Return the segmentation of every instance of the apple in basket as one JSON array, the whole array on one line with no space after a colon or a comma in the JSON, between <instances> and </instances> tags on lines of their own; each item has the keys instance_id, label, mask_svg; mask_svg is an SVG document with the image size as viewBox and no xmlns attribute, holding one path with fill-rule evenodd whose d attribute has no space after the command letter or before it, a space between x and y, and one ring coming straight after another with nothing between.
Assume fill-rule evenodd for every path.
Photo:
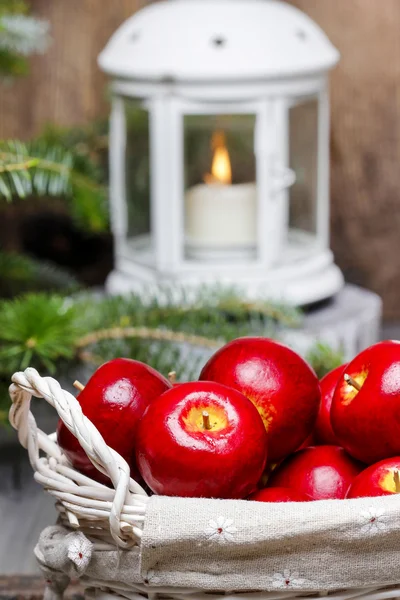
<instances>
[{"instance_id":1,"label":"apple in basket","mask_svg":"<svg viewBox=\"0 0 400 600\"><path fill-rule=\"evenodd\" d=\"M321 396L321 403L314 431L315 444L341 445L334 433L332 428L330 415L333 396L338 382L346 366L347 365L341 365L328 373L320 380Z\"/></svg>"},{"instance_id":2,"label":"apple in basket","mask_svg":"<svg viewBox=\"0 0 400 600\"><path fill-rule=\"evenodd\" d=\"M356 356L347 366L339 381L334 394L331 410L331 421L333 430L341 445L354 457L368 464L387 458L400 455L400 342L384 341L371 346Z\"/></svg>"},{"instance_id":3,"label":"apple in basket","mask_svg":"<svg viewBox=\"0 0 400 600\"><path fill-rule=\"evenodd\" d=\"M141 362L125 358L117 358L106 363L97 369L77 398L84 414L97 428L107 444L121 455L128 463L131 469L131 476L136 479L138 475L135 460L136 429L143 412L154 399L171 387L170 383L159 373L149 366ZM108 478L100 473L92 464L81 447L78 441L60 419L57 430L58 445L62 448L72 464L78 471L100 482L108 482Z\"/></svg>"},{"instance_id":4,"label":"apple in basket","mask_svg":"<svg viewBox=\"0 0 400 600\"><path fill-rule=\"evenodd\" d=\"M400 493L400 456L383 460L375 464L370 466L359 474L354 480L347 494L347 498L382 496Z\"/></svg>"},{"instance_id":5,"label":"apple in basket","mask_svg":"<svg viewBox=\"0 0 400 600\"><path fill-rule=\"evenodd\" d=\"M314 435L312 434L307 437L307 438L298 449L299 450L301 449L310 447L315 445Z\"/></svg>"},{"instance_id":6,"label":"apple in basket","mask_svg":"<svg viewBox=\"0 0 400 600\"><path fill-rule=\"evenodd\" d=\"M263 423L255 407L238 391L214 382L189 382L174 387L149 404L138 426L136 450L137 465L144 480L154 493L169 496L227 498L245 498L255 490L266 465L267 451L267 437Z\"/></svg>"},{"instance_id":7,"label":"apple in basket","mask_svg":"<svg viewBox=\"0 0 400 600\"><path fill-rule=\"evenodd\" d=\"M352 458L340 447L324 445L312 447L301 450L284 460L278 468L274 470L268 482L268 487L290 487L314 500L331 499L344 499L351 484L365 466Z\"/></svg>"},{"instance_id":8,"label":"apple in basket","mask_svg":"<svg viewBox=\"0 0 400 600\"><path fill-rule=\"evenodd\" d=\"M206 364L200 374L200 380L214 381L231 387L243 393L256 407L262 418L268 434L268 457L271 464L276 463L299 447L312 432L318 412L320 401L320 391L318 378L312 369L299 355L289 348L268 338L256 337L235 339L217 351Z\"/></svg>"},{"instance_id":9,"label":"apple in basket","mask_svg":"<svg viewBox=\"0 0 400 600\"><path fill-rule=\"evenodd\" d=\"M295 502L310 501L311 498L294 489L286 487L277 487L275 488L265 488L254 493L248 498L248 500L264 502Z\"/></svg>"}]
</instances>

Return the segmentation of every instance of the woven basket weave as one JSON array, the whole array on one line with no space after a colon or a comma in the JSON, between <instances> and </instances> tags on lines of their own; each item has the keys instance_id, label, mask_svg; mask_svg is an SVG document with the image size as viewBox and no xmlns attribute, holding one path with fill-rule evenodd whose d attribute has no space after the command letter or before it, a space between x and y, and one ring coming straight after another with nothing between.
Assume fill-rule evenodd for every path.
<instances>
[{"instance_id":1,"label":"woven basket weave","mask_svg":"<svg viewBox=\"0 0 400 600\"><path fill-rule=\"evenodd\" d=\"M59 524L68 530L85 536L91 546L103 549L118 549L132 555L140 556L142 536L150 499L140 485L131 479L127 463L114 451L108 447L95 427L83 414L79 404L74 396L61 388L57 381L49 377L41 377L35 369L29 368L13 375L10 390L11 399L10 422L18 432L20 443L28 450L30 461L35 473L34 478L55 498L60 517ZM170 599L215 600L223 595L238 600L248 598L252 600L326 596L322 591L315 593L288 589L264 592L251 590L234 593L215 588L210 590L153 586L147 581L129 586L121 583L117 569L112 580L105 585L85 575L82 579L87 595L105 599L117 595L134 600L139 600L144 597L153 600L157 597ZM76 472L58 447L55 434L47 435L38 428L30 409L30 401L32 395L46 400L56 411L69 430L74 434L93 463L102 472L110 477L114 490ZM400 597L400 585L387 585L387 581L373 587L342 590L338 592L330 590L328 595L338 600L361 598L372 600L381 600ZM45 600L60 600L70 577L41 564L47 583ZM390 581L397 581L394 573ZM79 576L79 571L73 574Z\"/></svg>"}]
</instances>

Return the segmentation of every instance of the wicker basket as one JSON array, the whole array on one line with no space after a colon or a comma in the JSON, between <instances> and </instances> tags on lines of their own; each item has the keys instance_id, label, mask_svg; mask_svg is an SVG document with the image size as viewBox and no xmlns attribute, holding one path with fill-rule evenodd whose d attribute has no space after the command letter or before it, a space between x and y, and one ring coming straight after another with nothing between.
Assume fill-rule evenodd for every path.
<instances>
[{"instance_id":1,"label":"wicker basket","mask_svg":"<svg viewBox=\"0 0 400 600\"><path fill-rule=\"evenodd\" d=\"M182 575L182 585L170 585L160 578L143 578L130 583L126 582L127 563L142 560L144 525L149 518L149 508L154 500L173 514L188 506L192 513L197 500L149 498L140 485L130 478L129 466L117 453L107 446L94 425L83 415L79 403L72 394L61 389L57 381L49 377L42 377L31 367L12 376L10 422L18 432L20 442L28 451L35 478L56 500L56 506L59 512L59 525L48 530L35 552L46 579L46 600L60 600L71 577L80 577L88 597L104 598L120 596L134 600L161 598L190 598L194 600L216 600L222 595L241 600L278 599L329 595L338 600L361 598L376 600L400 597L400 569L396 569L396 556L400 556L400 510L394 502L396 498L384 499L388 514L398 529L398 535L388 538L393 552L385 554L389 572L380 582L376 579L347 589L338 582L337 587L314 585L296 587L296 582L282 563L279 573L272 576L272 588L248 587L240 583L240 572L231 580L221 577L221 586L210 574L210 583L196 587L186 584ZM77 438L94 465L111 479L114 489L98 483L76 472L58 447L55 434L47 435L38 428L30 409L31 395L44 399L55 408L62 421ZM281 507L240 501L198 500L198 512L204 511L204 506L237 508L236 501L248 507L252 504L259 520L267 510L270 517L285 519L287 505ZM341 511L339 506L349 506L351 510L365 511L365 499L349 501L327 501L306 503L311 520L320 518L324 510L328 512ZM105 556L117 555L117 559L113 576L104 581L91 575L87 566L97 551L103 551ZM337 555L342 562L354 560L354 553L346 557L346 548L318 536L318 543L309 544L317 558L321 550L321 569L323 569L323 552L332 551L328 563ZM61 568L49 550L54 542L65 537L70 540L68 555L71 559L72 568ZM194 558L209 555L212 562L220 554L229 557L229 526L224 546L213 550L207 544L202 550L200 542ZM376 554L371 540L366 540L366 559L370 566L380 559L380 550L385 547L385 540L378 536ZM168 563L169 546L167 542L164 554ZM189 546L182 546L181 551L177 544L181 556ZM218 573L215 564L211 573ZM50 561L43 558L47 551ZM364 573L370 572L367 563ZM367 499L367 507L373 500ZM102 565L98 562L97 573ZM334 569L331 578L335 579Z\"/></svg>"}]
</instances>

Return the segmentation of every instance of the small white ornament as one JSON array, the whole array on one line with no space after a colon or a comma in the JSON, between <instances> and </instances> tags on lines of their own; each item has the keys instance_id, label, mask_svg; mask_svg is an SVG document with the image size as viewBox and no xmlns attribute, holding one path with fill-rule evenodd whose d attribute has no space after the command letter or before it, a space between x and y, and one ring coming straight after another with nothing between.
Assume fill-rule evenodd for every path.
<instances>
[{"instance_id":1,"label":"small white ornament","mask_svg":"<svg viewBox=\"0 0 400 600\"><path fill-rule=\"evenodd\" d=\"M227 519L221 516L216 519L211 519L208 526L205 531L208 537L208 541L215 541L219 543L225 543L234 541L234 535L237 531L237 528L233 524L233 519Z\"/></svg>"},{"instance_id":2,"label":"small white ornament","mask_svg":"<svg viewBox=\"0 0 400 600\"><path fill-rule=\"evenodd\" d=\"M292 572L287 569L280 573L275 573L272 577L272 586L276 588L286 588L295 587L299 586L304 583L305 579L299 577L299 572Z\"/></svg>"},{"instance_id":3,"label":"small white ornament","mask_svg":"<svg viewBox=\"0 0 400 600\"><path fill-rule=\"evenodd\" d=\"M74 563L77 568L78 572L82 573L87 567L91 559L93 548L93 544L81 533L77 533L71 541L68 546L68 558Z\"/></svg>"},{"instance_id":4,"label":"small white ornament","mask_svg":"<svg viewBox=\"0 0 400 600\"><path fill-rule=\"evenodd\" d=\"M361 532L366 533L373 535L377 534L379 531L383 531L387 529L387 525L388 517L383 509L379 508L369 507L369 509L363 510L360 514Z\"/></svg>"}]
</instances>

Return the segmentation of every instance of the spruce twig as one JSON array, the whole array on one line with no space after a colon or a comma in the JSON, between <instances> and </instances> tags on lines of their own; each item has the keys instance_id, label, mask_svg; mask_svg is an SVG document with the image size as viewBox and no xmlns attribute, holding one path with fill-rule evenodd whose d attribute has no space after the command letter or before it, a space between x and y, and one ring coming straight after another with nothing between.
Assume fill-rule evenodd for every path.
<instances>
[{"instance_id":1,"label":"spruce twig","mask_svg":"<svg viewBox=\"0 0 400 600\"><path fill-rule=\"evenodd\" d=\"M176 343L185 343L197 346L203 346L207 348L215 349L221 346L219 341L196 335L173 331L166 329L143 327L115 327L113 328L100 330L86 335L78 340L75 346L79 349L98 342L102 340L113 339L136 338L164 341Z\"/></svg>"},{"instance_id":2,"label":"spruce twig","mask_svg":"<svg viewBox=\"0 0 400 600\"><path fill-rule=\"evenodd\" d=\"M106 195L105 186L97 180L89 158L77 158L73 149L67 149L53 143L37 142L24 143L17 140L0 141L0 196L9 202L16 198L23 198L34 196L48 196L63 197L69 199L72 214L81 225L91 230L103 230L106 226L108 218L106 206Z\"/></svg>"}]
</instances>

